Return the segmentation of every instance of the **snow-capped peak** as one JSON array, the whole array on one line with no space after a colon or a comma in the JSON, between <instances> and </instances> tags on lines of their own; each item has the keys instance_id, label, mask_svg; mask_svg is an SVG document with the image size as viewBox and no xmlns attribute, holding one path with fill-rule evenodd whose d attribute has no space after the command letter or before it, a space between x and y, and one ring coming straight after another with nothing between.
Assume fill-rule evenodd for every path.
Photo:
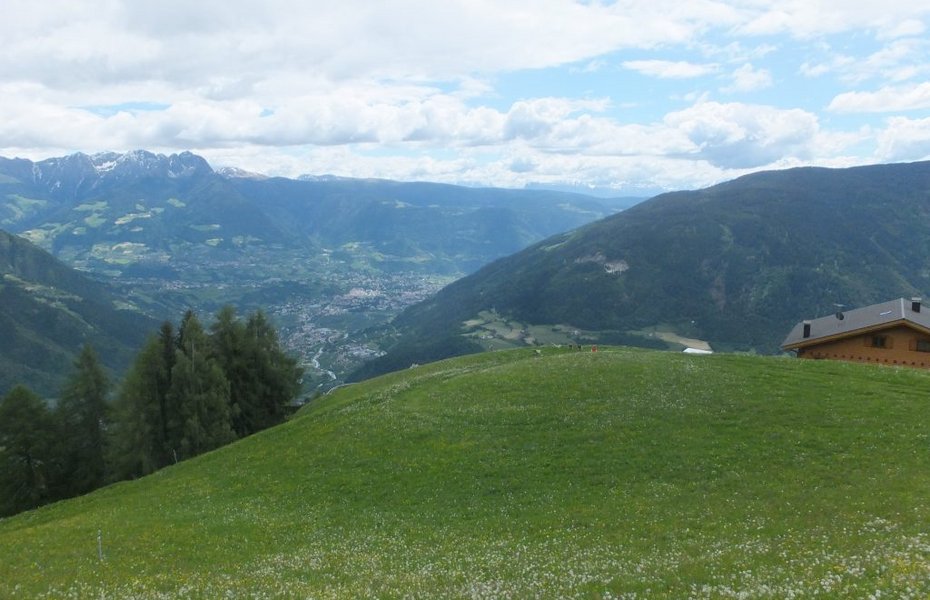
<instances>
[{"instance_id":1,"label":"snow-capped peak","mask_svg":"<svg viewBox=\"0 0 930 600\"><path fill-rule=\"evenodd\" d=\"M102 152L94 154L90 157L93 165L98 174L110 171L116 166L121 156L120 154L113 152Z\"/></svg>"},{"instance_id":2,"label":"snow-capped peak","mask_svg":"<svg viewBox=\"0 0 930 600\"><path fill-rule=\"evenodd\" d=\"M257 180L269 178L266 175L249 171L236 167L224 167L217 169L217 173L224 177L229 178L253 179Z\"/></svg>"}]
</instances>

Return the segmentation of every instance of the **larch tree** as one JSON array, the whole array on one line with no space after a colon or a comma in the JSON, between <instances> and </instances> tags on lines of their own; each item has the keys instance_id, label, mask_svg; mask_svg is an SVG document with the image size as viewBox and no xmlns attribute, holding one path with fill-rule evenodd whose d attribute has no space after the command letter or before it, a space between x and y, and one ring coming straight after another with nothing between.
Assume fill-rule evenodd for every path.
<instances>
[{"instance_id":1,"label":"larch tree","mask_svg":"<svg viewBox=\"0 0 930 600\"><path fill-rule=\"evenodd\" d=\"M255 407L253 411L252 432L261 430L281 422L286 418L288 405L294 401L300 392L302 371L295 359L288 356L280 346L275 329L261 311L257 311L249 317L245 327L247 362L255 390L254 395Z\"/></svg>"},{"instance_id":2,"label":"larch tree","mask_svg":"<svg viewBox=\"0 0 930 600\"><path fill-rule=\"evenodd\" d=\"M246 332L245 327L235 314L235 310L227 304L218 313L215 321L211 326L211 355L223 371L226 378L230 385L230 410L231 424L237 436L242 437L254 432L251 425L255 418L256 397L257 393L250 376L249 356L246 350Z\"/></svg>"},{"instance_id":3,"label":"larch tree","mask_svg":"<svg viewBox=\"0 0 930 600\"><path fill-rule=\"evenodd\" d=\"M235 315L235 311L227 305L219 312L211 330L213 354L230 383L232 423L238 436L243 437L282 422L287 415L287 406L294 401L300 390L300 378L302 373L296 361L285 354L278 341L276 331L261 311L252 314L244 325Z\"/></svg>"},{"instance_id":4,"label":"larch tree","mask_svg":"<svg viewBox=\"0 0 930 600\"><path fill-rule=\"evenodd\" d=\"M166 321L161 325L158 335L161 348L163 370L158 377L159 397L159 421L161 425L160 439L163 453L167 456L172 453L169 448L171 415L171 405L167 395L171 385L171 375L176 359L176 351L179 346L171 321Z\"/></svg>"},{"instance_id":5,"label":"larch tree","mask_svg":"<svg viewBox=\"0 0 930 600\"><path fill-rule=\"evenodd\" d=\"M133 478L150 473L170 463L167 435L168 429L167 397L170 383L162 337L153 336L145 344L122 382L114 406L114 423L112 435L112 450L110 462L115 479Z\"/></svg>"},{"instance_id":6,"label":"larch tree","mask_svg":"<svg viewBox=\"0 0 930 600\"><path fill-rule=\"evenodd\" d=\"M109 421L109 408L107 398L109 390L108 379L92 347L86 344L75 361L73 372L65 384L56 413L59 417L62 429L62 441L66 472L65 495L79 495L100 487L106 481L106 432Z\"/></svg>"},{"instance_id":7,"label":"larch tree","mask_svg":"<svg viewBox=\"0 0 930 600\"><path fill-rule=\"evenodd\" d=\"M169 417L169 447L176 452L178 458L189 458L233 441L236 437L231 426L229 399L229 384L220 367L210 355L210 341L193 312L188 311L179 329L178 348L175 354L175 362L171 370L171 385L168 393Z\"/></svg>"},{"instance_id":8,"label":"larch tree","mask_svg":"<svg viewBox=\"0 0 930 600\"><path fill-rule=\"evenodd\" d=\"M56 455L56 431L54 419L44 400L22 385L12 389L0 404L0 517L36 507L54 499L57 472Z\"/></svg>"}]
</instances>

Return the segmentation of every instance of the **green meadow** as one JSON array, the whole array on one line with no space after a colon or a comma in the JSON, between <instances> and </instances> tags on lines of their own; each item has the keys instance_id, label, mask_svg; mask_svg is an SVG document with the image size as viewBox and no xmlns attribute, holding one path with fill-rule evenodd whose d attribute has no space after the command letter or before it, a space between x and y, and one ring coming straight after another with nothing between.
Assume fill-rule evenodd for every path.
<instances>
[{"instance_id":1,"label":"green meadow","mask_svg":"<svg viewBox=\"0 0 930 600\"><path fill-rule=\"evenodd\" d=\"M551 348L484 353L422 366L339 389L304 408L288 423L140 480L117 484L85 496L0 521L0 598L352 598L356 597L733 598L850 597L927 598L930 588L930 373L896 368L733 355L700 356L605 347L596 352Z\"/></svg>"}]
</instances>

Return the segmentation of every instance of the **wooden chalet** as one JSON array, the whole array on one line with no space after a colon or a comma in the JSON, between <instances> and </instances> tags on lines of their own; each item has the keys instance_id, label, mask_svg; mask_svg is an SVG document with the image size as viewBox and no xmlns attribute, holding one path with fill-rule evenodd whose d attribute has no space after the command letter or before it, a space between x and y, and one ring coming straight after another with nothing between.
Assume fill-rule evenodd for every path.
<instances>
[{"instance_id":1,"label":"wooden chalet","mask_svg":"<svg viewBox=\"0 0 930 600\"><path fill-rule=\"evenodd\" d=\"M782 344L782 350L794 351L799 358L840 360L930 368L930 307L924 308L920 298L906 299L900 298L894 300L805 321L796 324Z\"/></svg>"}]
</instances>

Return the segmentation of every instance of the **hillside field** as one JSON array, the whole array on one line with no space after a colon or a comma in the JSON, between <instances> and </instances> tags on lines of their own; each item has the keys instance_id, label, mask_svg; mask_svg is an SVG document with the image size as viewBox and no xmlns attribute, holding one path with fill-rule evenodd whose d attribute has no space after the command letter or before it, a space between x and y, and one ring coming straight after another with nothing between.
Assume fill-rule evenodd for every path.
<instances>
[{"instance_id":1,"label":"hillside field","mask_svg":"<svg viewBox=\"0 0 930 600\"><path fill-rule=\"evenodd\" d=\"M339 389L313 402L285 424L150 476L0 521L0 597L11 598L548 597L663 598L928 597L930 581L930 373L896 368L733 355L698 356L622 348L601 348L599 352L546 348L484 353L418 367Z\"/></svg>"}]
</instances>

